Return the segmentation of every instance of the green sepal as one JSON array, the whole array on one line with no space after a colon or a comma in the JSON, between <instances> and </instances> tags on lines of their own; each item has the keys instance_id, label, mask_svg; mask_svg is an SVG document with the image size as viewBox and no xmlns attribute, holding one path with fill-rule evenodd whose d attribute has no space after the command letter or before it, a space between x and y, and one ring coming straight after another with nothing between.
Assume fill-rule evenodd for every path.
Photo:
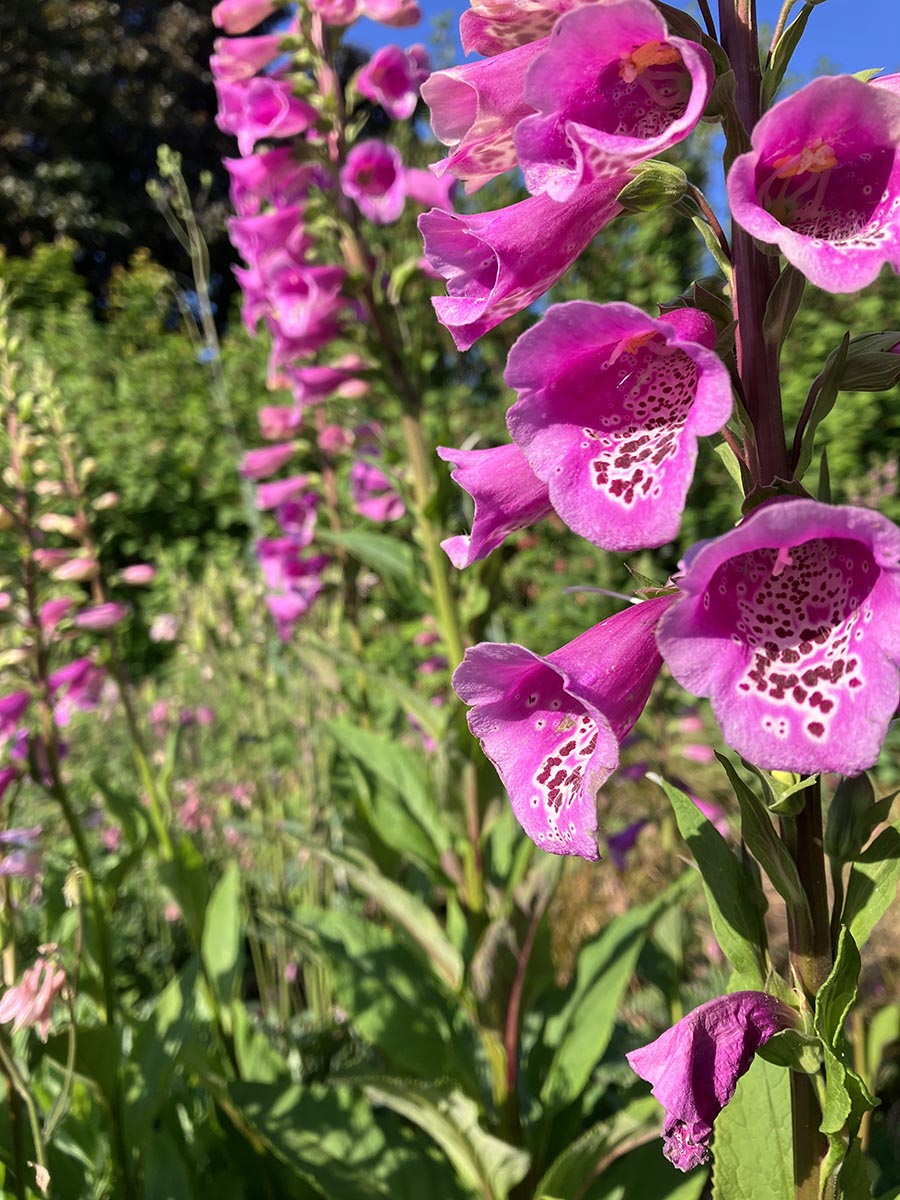
<instances>
[{"instance_id":1,"label":"green sepal","mask_svg":"<svg viewBox=\"0 0 900 1200\"><path fill-rule=\"evenodd\" d=\"M802 1074L817 1075L821 1069L824 1058L824 1050L818 1037L793 1029L787 1029L778 1032L763 1046L756 1053L772 1064L789 1069Z\"/></svg>"},{"instance_id":2,"label":"green sepal","mask_svg":"<svg viewBox=\"0 0 900 1200\"><path fill-rule=\"evenodd\" d=\"M629 212L649 212L675 205L685 196L688 184L686 173L678 167L658 160L653 160L634 168L634 177L618 194L616 202Z\"/></svg>"}]
</instances>

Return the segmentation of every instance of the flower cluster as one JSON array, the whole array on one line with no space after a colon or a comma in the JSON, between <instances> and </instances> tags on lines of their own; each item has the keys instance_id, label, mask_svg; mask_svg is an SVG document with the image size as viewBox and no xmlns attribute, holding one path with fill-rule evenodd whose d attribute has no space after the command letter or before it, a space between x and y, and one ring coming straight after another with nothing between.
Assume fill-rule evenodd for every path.
<instances>
[{"instance_id":1,"label":"flower cluster","mask_svg":"<svg viewBox=\"0 0 900 1200\"><path fill-rule=\"evenodd\" d=\"M286 640L322 590L329 556L312 552L317 516L337 459L354 448L349 484L352 502L359 514L374 522L394 520L406 511L392 479L380 464L379 430L371 421L350 429L324 422L323 406L328 400L360 401L368 392L366 359L334 351L348 330L366 320L366 310L356 297L350 254L321 235L323 225L333 229L335 220L359 231L361 219L380 226L398 221L407 202L449 210L452 178L440 182L428 172L405 166L398 150L386 141L366 136L350 145L327 103L341 89L342 104L364 99L395 120L411 119L430 66L423 46L386 46L375 53L344 89L326 51L327 25L345 26L362 14L395 26L415 23L420 17L415 3L373 3L314 3L275 32L218 39L211 64L219 99L218 125L237 138L241 158L226 160L236 216L228 222L230 238L245 264L235 270L243 292L242 320L253 336L262 322L272 340L267 385L290 392L291 402L263 406L259 412L260 434L269 445L245 453L240 473L255 486L257 510L274 518L277 534L258 538L256 550L268 594L267 601L279 635ZM214 22L230 34L245 34L274 13L275 6L226 0L214 9ZM308 422L314 427L321 469L287 474L310 442L302 436Z\"/></svg>"}]
</instances>

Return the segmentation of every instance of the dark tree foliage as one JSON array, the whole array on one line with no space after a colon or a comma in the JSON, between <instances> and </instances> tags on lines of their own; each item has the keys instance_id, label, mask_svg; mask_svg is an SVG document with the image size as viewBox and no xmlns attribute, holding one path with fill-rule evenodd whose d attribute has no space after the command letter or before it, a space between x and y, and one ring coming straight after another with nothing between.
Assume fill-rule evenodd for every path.
<instances>
[{"instance_id":1,"label":"dark tree foliage","mask_svg":"<svg viewBox=\"0 0 900 1200\"><path fill-rule=\"evenodd\" d=\"M158 144L166 143L181 153L187 181L195 191L203 171L211 174L210 202L203 216L211 246L214 270L227 277L231 254L222 229L227 201L227 176L220 165L221 156L234 153L233 142L215 127L215 95L208 67L215 32L210 22L210 0L2 0L0 8L0 241L12 255L26 253L36 244L66 234L80 246L80 265L96 295L102 291L112 265L127 261L137 247L147 247L160 264L183 270L183 255L145 192L146 181L154 174Z\"/></svg>"}]
</instances>

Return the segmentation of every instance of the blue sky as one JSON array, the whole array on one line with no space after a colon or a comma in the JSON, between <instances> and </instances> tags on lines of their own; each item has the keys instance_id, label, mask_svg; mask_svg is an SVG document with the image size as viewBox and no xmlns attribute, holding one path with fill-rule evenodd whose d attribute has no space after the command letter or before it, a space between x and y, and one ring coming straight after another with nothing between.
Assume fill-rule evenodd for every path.
<instances>
[{"instance_id":1,"label":"blue sky","mask_svg":"<svg viewBox=\"0 0 900 1200\"><path fill-rule=\"evenodd\" d=\"M806 34L794 58L792 70L801 81L821 72L823 61L827 61L830 70L853 72L878 66L891 73L900 72L900 0L826 0L815 7ZM459 15L468 5L467 0L419 0L426 17L421 26L411 29L391 29L363 19L352 28L349 39L369 49L392 42L404 45L430 40L432 19L445 15L452 17L454 27ZM774 25L781 6L780 0L758 0L760 22Z\"/></svg>"}]
</instances>

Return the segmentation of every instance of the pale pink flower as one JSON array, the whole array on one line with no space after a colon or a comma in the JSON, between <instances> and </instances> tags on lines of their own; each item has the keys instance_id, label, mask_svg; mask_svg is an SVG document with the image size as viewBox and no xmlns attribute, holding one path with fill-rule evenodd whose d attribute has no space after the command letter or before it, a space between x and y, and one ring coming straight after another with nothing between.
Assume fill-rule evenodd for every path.
<instances>
[{"instance_id":1,"label":"pale pink flower","mask_svg":"<svg viewBox=\"0 0 900 1200\"><path fill-rule=\"evenodd\" d=\"M53 1004L64 988L66 979L65 972L61 966L42 956L37 959L33 966L25 971L19 984L8 989L0 1000L0 1023L13 1022L13 1034L26 1027L34 1027L42 1041L46 1042L51 1024L51 1013ZM48 946L41 949L50 952L56 948Z\"/></svg>"}]
</instances>

